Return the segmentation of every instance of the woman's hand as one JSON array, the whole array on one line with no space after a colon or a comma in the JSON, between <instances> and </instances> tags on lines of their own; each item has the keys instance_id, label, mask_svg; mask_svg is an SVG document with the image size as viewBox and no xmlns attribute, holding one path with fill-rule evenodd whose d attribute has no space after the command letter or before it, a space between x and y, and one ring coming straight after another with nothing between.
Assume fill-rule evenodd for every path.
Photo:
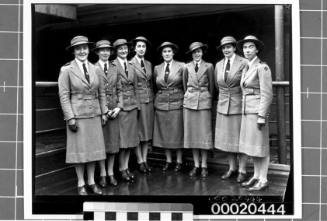
<instances>
[{"instance_id":1,"label":"woman's hand","mask_svg":"<svg viewBox=\"0 0 327 221\"><path fill-rule=\"evenodd\" d=\"M103 114L102 116L102 120L101 118L102 122L101 120L102 126L105 126L108 120L108 118L106 114Z\"/></svg>"},{"instance_id":2,"label":"woman's hand","mask_svg":"<svg viewBox=\"0 0 327 221\"><path fill-rule=\"evenodd\" d=\"M78 128L76 123L76 119L73 118L69 120L68 123L68 127L71 131L75 133L76 131L77 133Z\"/></svg>"},{"instance_id":3,"label":"woman's hand","mask_svg":"<svg viewBox=\"0 0 327 221\"><path fill-rule=\"evenodd\" d=\"M258 129L260 130L265 126L266 120L264 117L258 116L257 125Z\"/></svg>"},{"instance_id":4,"label":"woman's hand","mask_svg":"<svg viewBox=\"0 0 327 221\"><path fill-rule=\"evenodd\" d=\"M111 118L114 118L112 119L116 118L116 117L119 113L121 109L118 107L117 107L113 109L111 113Z\"/></svg>"}]
</instances>

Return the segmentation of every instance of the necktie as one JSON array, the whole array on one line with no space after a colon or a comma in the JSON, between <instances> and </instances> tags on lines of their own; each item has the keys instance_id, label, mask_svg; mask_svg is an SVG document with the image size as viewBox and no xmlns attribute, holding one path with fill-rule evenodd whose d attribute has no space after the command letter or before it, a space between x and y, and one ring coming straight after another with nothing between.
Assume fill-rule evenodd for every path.
<instances>
[{"instance_id":1,"label":"necktie","mask_svg":"<svg viewBox=\"0 0 327 221\"><path fill-rule=\"evenodd\" d=\"M124 67L126 76L128 77L127 63L125 61L124 63Z\"/></svg>"},{"instance_id":2,"label":"necktie","mask_svg":"<svg viewBox=\"0 0 327 221\"><path fill-rule=\"evenodd\" d=\"M88 72L87 71L85 63L83 63L82 67L83 65L83 68L85 77L88 82L89 83L90 83L89 76Z\"/></svg>"},{"instance_id":3,"label":"necktie","mask_svg":"<svg viewBox=\"0 0 327 221\"><path fill-rule=\"evenodd\" d=\"M145 74L146 72L145 66L143 60L141 60L141 66L144 72Z\"/></svg>"},{"instance_id":4,"label":"necktie","mask_svg":"<svg viewBox=\"0 0 327 221\"><path fill-rule=\"evenodd\" d=\"M198 68L198 63L196 63L195 70L196 74L198 72L199 66Z\"/></svg>"},{"instance_id":5,"label":"necktie","mask_svg":"<svg viewBox=\"0 0 327 221\"><path fill-rule=\"evenodd\" d=\"M228 58L228 61L226 65L224 77L226 83L227 80L227 78L230 68L230 61Z\"/></svg>"},{"instance_id":6,"label":"necktie","mask_svg":"<svg viewBox=\"0 0 327 221\"><path fill-rule=\"evenodd\" d=\"M168 76L170 72L169 67L169 63L167 63L165 71L165 74L164 79L167 84L168 78Z\"/></svg>"},{"instance_id":7,"label":"necktie","mask_svg":"<svg viewBox=\"0 0 327 221\"><path fill-rule=\"evenodd\" d=\"M108 70L107 67L107 63L105 63L104 66L104 72L107 77L108 72L107 74Z\"/></svg>"}]
</instances>

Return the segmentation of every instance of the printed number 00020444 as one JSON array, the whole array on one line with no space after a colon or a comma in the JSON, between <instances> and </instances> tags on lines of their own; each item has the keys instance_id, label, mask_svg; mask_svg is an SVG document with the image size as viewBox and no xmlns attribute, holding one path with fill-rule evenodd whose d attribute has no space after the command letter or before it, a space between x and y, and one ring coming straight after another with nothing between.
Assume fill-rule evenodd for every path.
<instances>
[{"instance_id":1,"label":"printed number 00020444","mask_svg":"<svg viewBox=\"0 0 327 221\"><path fill-rule=\"evenodd\" d=\"M217 215L284 215L285 213L285 205L283 204L274 204L268 203L270 204L262 203L248 203L250 204L244 203L231 203L233 204L226 203L218 204L220 203L216 203L212 204L211 209L212 214Z\"/></svg>"}]
</instances>

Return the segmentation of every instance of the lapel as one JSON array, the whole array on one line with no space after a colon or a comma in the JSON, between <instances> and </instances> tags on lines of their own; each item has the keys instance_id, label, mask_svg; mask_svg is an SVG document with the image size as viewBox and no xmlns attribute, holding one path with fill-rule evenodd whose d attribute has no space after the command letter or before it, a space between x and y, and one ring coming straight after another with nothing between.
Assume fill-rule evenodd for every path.
<instances>
[{"instance_id":1,"label":"lapel","mask_svg":"<svg viewBox=\"0 0 327 221\"><path fill-rule=\"evenodd\" d=\"M127 77L125 73L124 67L122 67L120 62L119 61L117 57L116 59L112 62L116 65L121 77L128 81L129 79Z\"/></svg>"},{"instance_id":2,"label":"lapel","mask_svg":"<svg viewBox=\"0 0 327 221\"><path fill-rule=\"evenodd\" d=\"M96 75L95 68L89 61L88 64L88 72L90 80L90 84L88 85L92 86L95 81L97 76Z\"/></svg>"},{"instance_id":3,"label":"lapel","mask_svg":"<svg viewBox=\"0 0 327 221\"><path fill-rule=\"evenodd\" d=\"M165 82L167 81L164 80L165 72L164 67L165 69L165 62L162 62L158 67L157 69L158 73L158 74L157 78L164 83L162 84L166 86L169 84ZM168 81L166 82L169 82L169 78Z\"/></svg>"},{"instance_id":4,"label":"lapel","mask_svg":"<svg viewBox=\"0 0 327 221\"><path fill-rule=\"evenodd\" d=\"M240 66L241 62L241 58L237 55L234 56L236 56L231 67L229 77L227 79L226 84L228 85L232 84L238 70Z\"/></svg>"},{"instance_id":5,"label":"lapel","mask_svg":"<svg viewBox=\"0 0 327 221\"><path fill-rule=\"evenodd\" d=\"M141 77L147 78L147 74L146 74L141 66L141 65L137 59L138 58L134 57L133 58L131 61L134 66L138 71L139 72L141 73ZM144 63L146 71L148 71L146 68L146 62L144 62L145 64Z\"/></svg>"},{"instance_id":6,"label":"lapel","mask_svg":"<svg viewBox=\"0 0 327 221\"><path fill-rule=\"evenodd\" d=\"M98 62L94 65L97 67L101 70L101 74L104 80L107 82L109 81L108 78L110 77L109 74L109 66L108 67L108 75L107 77L99 62ZM108 61L109 65L111 64L109 62Z\"/></svg>"},{"instance_id":7,"label":"lapel","mask_svg":"<svg viewBox=\"0 0 327 221\"><path fill-rule=\"evenodd\" d=\"M152 75L152 70L151 63L149 61L145 60L143 61L145 62L146 76L149 78L147 79L151 79Z\"/></svg>"},{"instance_id":8,"label":"lapel","mask_svg":"<svg viewBox=\"0 0 327 221\"><path fill-rule=\"evenodd\" d=\"M207 68L207 63L203 61L201 61L199 69L197 73L196 73L198 80L201 79L201 78L205 72ZM194 62L192 62L194 67L195 67Z\"/></svg>"},{"instance_id":9,"label":"lapel","mask_svg":"<svg viewBox=\"0 0 327 221\"><path fill-rule=\"evenodd\" d=\"M217 81L221 84L225 86L227 86L227 85L224 78L224 65L225 59L223 59L218 63L217 70Z\"/></svg>"},{"instance_id":10,"label":"lapel","mask_svg":"<svg viewBox=\"0 0 327 221\"><path fill-rule=\"evenodd\" d=\"M72 63L72 73L77 77L83 82L87 85L89 85L89 84L84 75L84 72L83 74L78 66L77 62L74 60L70 63Z\"/></svg>"},{"instance_id":11,"label":"lapel","mask_svg":"<svg viewBox=\"0 0 327 221\"><path fill-rule=\"evenodd\" d=\"M168 76L167 84L168 84L169 86L170 82L174 82L172 80L174 79L178 70L178 66L176 62L173 60L172 61L170 65L170 72Z\"/></svg>"},{"instance_id":12,"label":"lapel","mask_svg":"<svg viewBox=\"0 0 327 221\"><path fill-rule=\"evenodd\" d=\"M256 73L257 66L260 62L260 60L258 57L253 63L250 68L246 71L244 75L243 82L245 81L251 76Z\"/></svg>"}]
</instances>

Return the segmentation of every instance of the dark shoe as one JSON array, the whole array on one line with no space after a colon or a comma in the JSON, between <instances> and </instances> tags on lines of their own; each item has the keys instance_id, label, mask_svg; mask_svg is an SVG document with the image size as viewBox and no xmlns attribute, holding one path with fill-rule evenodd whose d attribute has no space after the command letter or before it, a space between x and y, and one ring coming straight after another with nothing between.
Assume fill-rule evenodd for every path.
<instances>
[{"instance_id":1,"label":"dark shoe","mask_svg":"<svg viewBox=\"0 0 327 221\"><path fill-rule=\"evenodd\" d=\"M182 168L182 164L180 163L176 163L176 165L174 169L175 172L180 172Z\"/></svg>"},{"instance_id":2,"label":"dark shoe","mask_svg":"<svg viewBox=\"0 0 327 221\"><path fill-rule=\"evenodd\" d=\"M162 169L163 172L165 172L171 169L172 169L172 163L168 162L166 162L166 163Z\"/></svg>"},{"instance_id":3,"label":"dark shoe","mask_svg":"<svg viewBox=\"0 0 327 221\"><path fill-rule=\"evenodd\" d=\"M130 175L129 177L126 171L127 170L122 170L121 172L121 176L122 180L126 182L130 182L131 180Z\"/></svg>"},{"instance_id":4,"label":"dark shoe","mask_svg":"<svg viewBox=\"0 0 327 221\"><path fill-rule=\"evenodd\" d=\"M149 168L149 166L146 161L144 164L147 171L147 172L151 172L152 170L150 166Z\"/></svg>"},{"instance_id":5,"label":"dark shoe","mask_svg":"<svg viewBox=\"0 0 327 221\"><path fill-rule=\"evenodd\" d=\"M236 170L232 171L234 170L228 170L228 171L224 173L221 177L221 179L223 179L224 180L229 178L232 177L236 176L237 172Z\"/></svg>"},{"instance_id":6,"label":"dark shoe","mask_svg":"<svg viewBox=\"0 0 327 221\"><path fill-rule=\"evenodd\" d=\"M99 185L103 188L107 187L107 185L106 176L100 176L100 178Z\"/></svg>"},{"instance_id":7,"label":"dark shoe","mask_svg":"<svg viewBox=\"0 0 327 221\"><path fill-rule=\"evenodd\" d=\"M109 176L109 181L110 185L115 186L119 185L118 184L118 183L114 176L112 175Z\"/></svg>"},{"instance_id":8,"label":"dark shoe","mask_svg":"<svg viewBox=\"0 0 327 221\"><path fill-rule=\"evenodd\" d=\"M145 163L140 163L139 166L139 171L142 173L147 173L147 169L146 168Z\"/></svg>"},{"instance_id":9,"label":"dark shoe","mask_svg":"<svg viewBox=\"0 0 327 221\"><path fill-rule=\"evenodd\" d=\"M135 179L135 175L128 170L130 169L126 169L126 172L129 177L133 180Z\"/></svg>"},{"instance_id":10,"label":"dark shoe","mask_svg":"<svg viewBox=\"0 0 327 221\"><path fill-rule=\"evenodd\" d=\"M247 181L242 183L241 186L246 188L254 185L258 180L258 179L252 177L251 179Z\"/></svg>"},{"instance_id":11,"label":"dark shoe","mask_svg":"<svg viewBox=\"0 0 327 221\"><path fill-rule=\"evenodd\" d=\"M269 187L268 181L264 182L260 181L259 180L256 184L251 187L248 188L248 191L260 191L264 190Z\"/></svg>"},{"instance_id":12,"label":"dark shoe","mask_svg":"<svg viewBox=\"0 0 327 221\"><path fill-rule=\"evenodd\" d=\"M193 169L189 172L189 176L191 177L195 177L198 173L199 175L200 169L199 167L198 167L193 167Z\"/></svg>"},{"instance_id":13,"label":"dark shoe","mask_svg":"<svg viewBox=\"0 0 327 221\"><path fill-rule=\"evenodd\" d=\"M95 194L103 195L102 194L102 190L95 184L91 184L93 185L88 185L89 189Z\"/></svg>"},{"instance_id":14,"label":"dark shoe","mask_svg":"<svg viewBox=\"0 0 327 221\"><path fill-rule=\"evenodd\" d=\"M237 177L236 180L239 184L240 183L244 182L247 176L247 174L245 173L239 172Z\"/></svg>"},{"instance_id":15,"label":"dark shoe","mask_svg":"<svg viewBox=\"0 0 327 221\"><path fill-rule=\"evenodd\" d=\"M201 169L201 178L206 178L208 175L208 169L204 167Z\"/></svg>"},{"instance_id":16,"label":"dark shoe","mask_svg":"<svg viewBox=\"0 0 327 221\"><path fill-rule=\"evenodd\" d=\"M84 185L80 187L78 187L78 195L89 195L87 193L86 186Z\"/></svg>"}]
</instances>

